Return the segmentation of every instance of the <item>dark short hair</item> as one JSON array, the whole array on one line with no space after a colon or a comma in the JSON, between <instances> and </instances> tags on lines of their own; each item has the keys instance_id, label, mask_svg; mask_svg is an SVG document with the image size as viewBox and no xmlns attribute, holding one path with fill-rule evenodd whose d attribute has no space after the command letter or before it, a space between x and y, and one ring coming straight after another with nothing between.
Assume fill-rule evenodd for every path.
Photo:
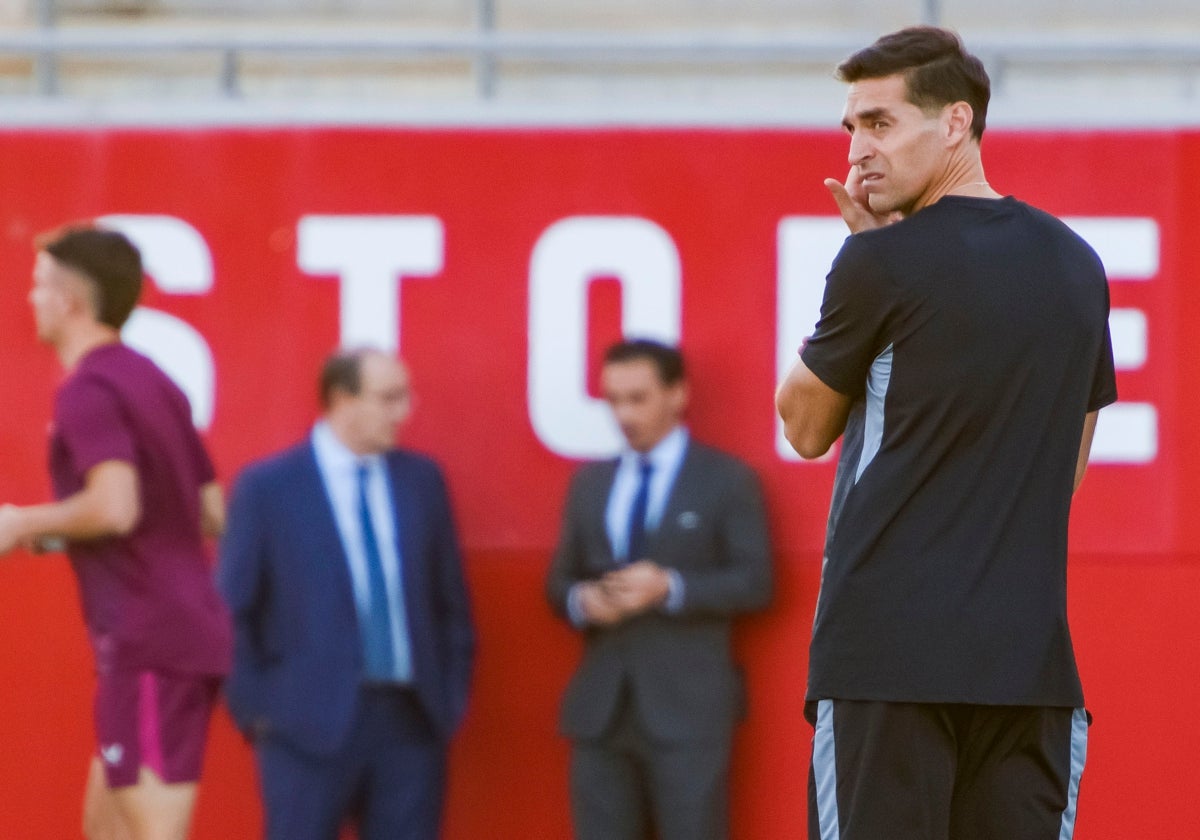
<instances>
[{"instance_id":1,"label":"dark short hair","mask_svg":"<svg viewBox=\"0 0 1200 840\"><path fill-rule=\"evenodd\" d=\"M966 51L961 39L954 31L932 26L913 26L882 36L872 45L856 52L837 67L837 78L847 83L902 74L906 81L908 101L926 111L961 101L967 102L973 109L972 136L979 141L985 129L987 108L990 100L990 80L981 60Z\"/></svg>"},{"instance_id":2,"label":"dark short hair","mask_svg":"<svg viewBox=\"0 0 1200 840\"><path fill-rule=\"evenodd\" d=\"M98 321L117 329L122 327L134 309L140 296L143 282L143 270L140 252L123 233L84 223L76 223L38 237L36 246L62 264L81 274L91 286Z\"/></svg>"},{"instance_id":3,"label":"dark short hair","mask_svg":"<svg viewBox=\"0 0 1200 840\"><path fill-rule=\"evenodd\" d=\"M328 409L331 405L334 392L339 391L351 396L360 395L362 386L362 366L364 358L373 351L365 348L335 350L325 361L321 370L318 386L318 395L322 409Z\"/></svg>"},{"instance_id":4,"label":"dark short hair","mask_svg":"<svg viewBox=\"0 0 1200 840\"><path fill-rule=\"evenodd\" d=\"M685 368L683 356L679 349L654 340L636 338L621 341L610 346L603 356L604 365L637 361L648 361L653 364L662 384L668 386L681 382L685 377Z\"/></svg>"}]
</instances>

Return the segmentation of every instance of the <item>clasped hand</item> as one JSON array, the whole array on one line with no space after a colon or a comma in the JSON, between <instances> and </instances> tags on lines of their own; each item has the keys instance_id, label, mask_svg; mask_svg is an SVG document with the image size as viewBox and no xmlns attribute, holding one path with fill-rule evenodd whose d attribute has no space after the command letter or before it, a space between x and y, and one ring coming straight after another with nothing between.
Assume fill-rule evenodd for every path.
<instances>
[{"instance_id":1,"label":"clasped hand","mask_svg":"<svg viewBox=\"0 0 1200 840\"><path fill-rule=\"evenodd\" d=\"M581 594L581 605L589 623L601 625L612 625L660 606L667 599L670 589L668 572L652 561L643 559L606 574L601 579L584 584Z\"/></svg>"}]
</instances>

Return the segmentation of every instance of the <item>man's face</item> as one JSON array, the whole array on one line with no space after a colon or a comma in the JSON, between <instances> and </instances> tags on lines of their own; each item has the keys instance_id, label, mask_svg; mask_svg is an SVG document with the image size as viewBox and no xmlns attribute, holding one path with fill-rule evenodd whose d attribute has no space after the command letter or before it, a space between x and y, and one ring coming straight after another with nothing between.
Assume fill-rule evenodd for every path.
<instances>
[{"instance_id":1,"label":"man's face","mask_svg":"<svg viewBox=\"0 0 1200 840\"><path fill-rule=\"evenodd\" d=\"M950 152L944 140L943 112L929 114L907 100L907 85L903 75L897 74L881 78L860 80L850 85L842 124L850 136L849 162L857 176L872 212L882 215L897 212L907 215L925 205L924 199L947 165Z\"/></svg>"},{"instance_id":2,"label":"man's face","mask_svg":"<svg viewBox=\"0 0 1200 840\"><path fill-rule=\"evenodd\" d=\"M36 255L32 278L32 284L28 299L33 312L38 340L50 344L55 344L61 340L63 328L72 314L82 302L81 297L85 292L83 281L69 269L63 266L48 253L40 252Z\"/></svg>"},{"instance_id":3,"label":"man's face","mask_svg":"<svg viewBox=\"0 0 1200 840\"><path fill-rule=\"evenodd\" d=\"M601 371L601 389L625 438L632 449L639 452L648 452L668 434L681 420L687 401L687 388L684 382L666 385L662 382L653 361L637 359L606 364Z\"/></svg>"},{"instance_id":4,"label":"man's face","mask_svg":"<svg viewBox=\"0 0 1200 840\"><path fill-rule=\"evenodd\" d=\"M344 441L350 449L360 455L375 454L387 451L395 445L398 432L410 415L412 403L407 370L398 360L382 354L370 353L362 359L360 372L361 380L359 394L336 393L330 411L339 413L348 439Z\"/></svg>"}]
</instances>

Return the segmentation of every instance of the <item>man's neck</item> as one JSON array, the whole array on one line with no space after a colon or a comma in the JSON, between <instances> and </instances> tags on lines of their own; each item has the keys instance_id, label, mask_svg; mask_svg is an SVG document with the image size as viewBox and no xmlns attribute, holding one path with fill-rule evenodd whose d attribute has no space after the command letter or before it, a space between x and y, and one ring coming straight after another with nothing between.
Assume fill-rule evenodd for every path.
<instances>
[{"instance_id":1,"label":"man's neck","mask_svg":"<svg viewBox=\"0 0 1200 840\"><path fill-rule=\"evenodd\" d=\"M966 150L952 159L941 176L932 183L926 193L913 208L912 213L935 203L945 196L952 195L974 197L999 198L1000 194L991 188L987 181L977 147Z\"/></svg>"},{"instance_id":2,"label":"man's neck","mask_svg":"<svg viewBox=\"0 0 1200 840\"><path fill-rule=\"evenodd\" d=\"M61 363L66 370L73 370L86 355L98 347L121 342L119 331L107 325L96 322L88 322L69 332L55 347L56 351Z\"/></svg>"},{"instance_id":3,"label":"man's neck","mask_svg":"<svg viewBox=\"0 0 1200 840\"><path fill-rule=\"evenodd\" d=\"M387 450L382 450L375 446L361 441L358 436L354 434L343 419L335 414L326 413L323 419L333 439L342 447L356 458L362 459L383 454Z\"/></svg>"},{"instance_id":4,"label":"man's neck","mask_svg":"<svg viewBox=\"0 0 1200 840\"><path fill-rule=\"evenodd\" d=\"M648 456L661 446L664 442L676 435L683 427L682 422L677 424L642 451L631 447L628 449L639 457L644 457Z\"/></svg>"}]
</instances>

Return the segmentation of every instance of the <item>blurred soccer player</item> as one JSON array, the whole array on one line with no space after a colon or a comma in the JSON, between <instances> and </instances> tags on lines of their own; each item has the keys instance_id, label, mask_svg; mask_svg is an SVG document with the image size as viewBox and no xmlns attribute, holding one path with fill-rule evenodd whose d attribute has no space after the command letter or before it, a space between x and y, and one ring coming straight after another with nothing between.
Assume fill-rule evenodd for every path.
<instances>
[{"instance_id":1,"label":"blurred soccer player","mask_svg":"<svg viewBox=\"0 0 1200 840\"><path fill-rule=\"evenodd\" d=\"M97 671L95 722L98 747L89 771L84 798L84 834L93 840L182 840L189 831L211 710L230 659L231 633L228 616L213 586L203 536L222 531L224 507L211 462L194 428L186 397L151 361L120 343L120 329L136 305L142 282L140 253L118 232L80 226L64 230L39 243L30 296L39 339L55 349L67 373L57 392L50 438L50 472L57 502L0 509L0 555L21 546L33 549L65 546L77 577Z\"/></svg>"},{"instance_id":2,"label":"blurred soccer player","mask_svg":"<svg viewBox=\"0 0 1200 840\"><path fill-rule=\"evenodd\" d=\"M852 232L829 273L819 323L776 395L788 438L803 457L819 457L843 434L811 649L806 711L815 728L810 785L809 838L849 840L1070 840L1089 727L1066 617L1067 524L1073 490L1083 477L1098 410L1116 399L1104 269L1092 249L1054 217L992 190L984 175L980 147L991 86L982 64L947 30L919 26L885 36L838 67L849 86L843 124L849 135L849 178L826 182Z\"/></svg>"}]
</instances>

